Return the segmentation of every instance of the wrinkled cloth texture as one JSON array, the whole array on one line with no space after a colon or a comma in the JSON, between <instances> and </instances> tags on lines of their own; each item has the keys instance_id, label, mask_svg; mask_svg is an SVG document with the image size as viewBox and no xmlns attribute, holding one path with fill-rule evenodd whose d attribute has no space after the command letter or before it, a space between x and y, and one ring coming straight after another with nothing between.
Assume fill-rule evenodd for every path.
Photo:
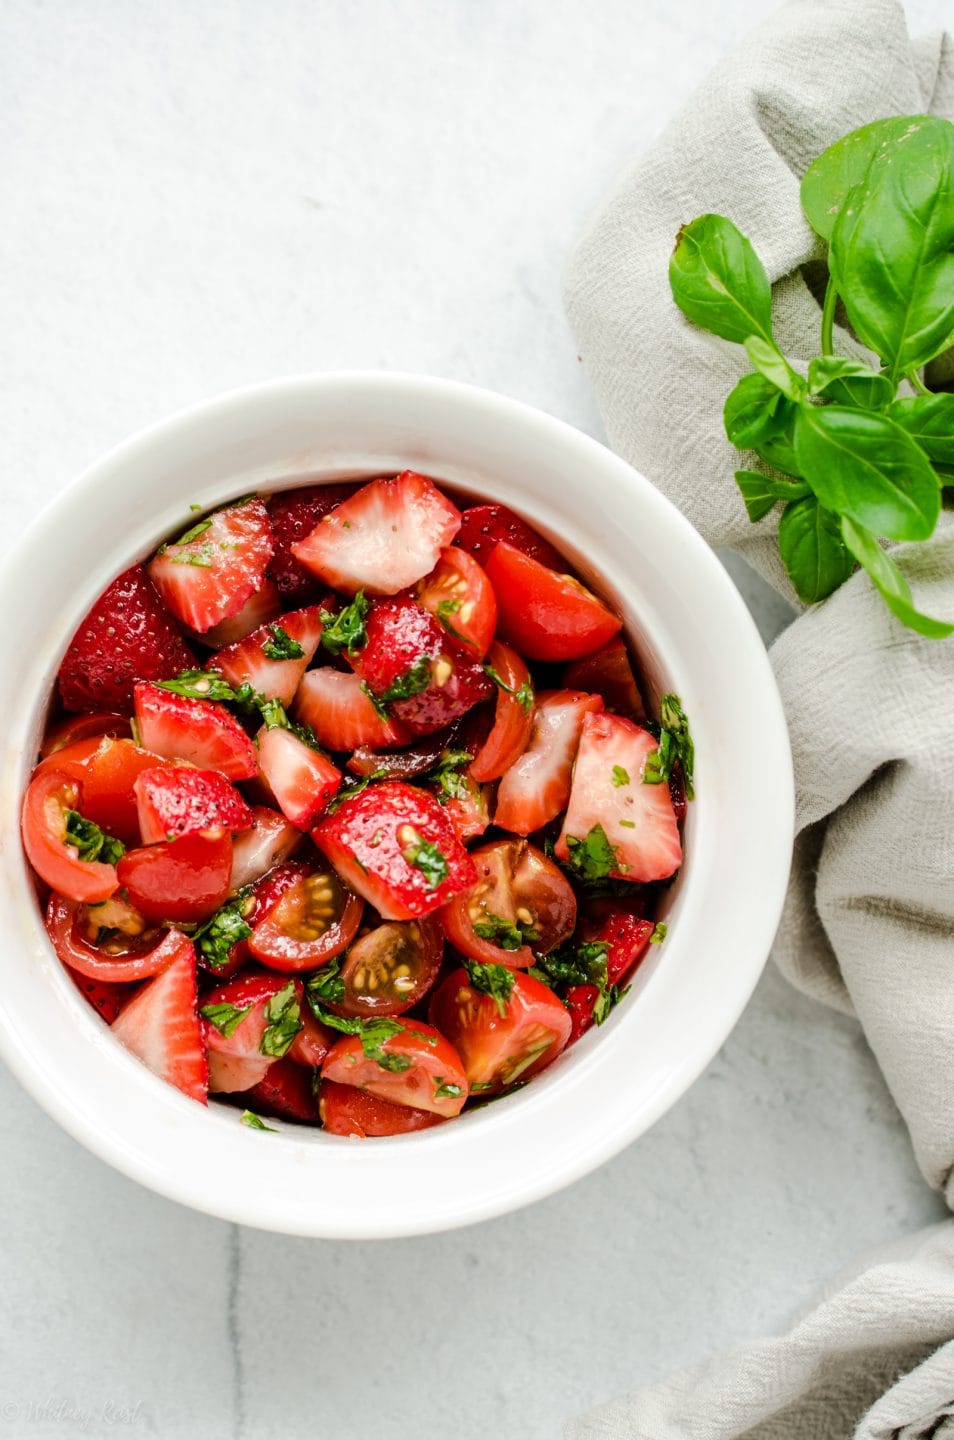
<instances>
[{"instance_id":1,"label":"wrinkled cloth texture","mask_svg":"<svg viewBox=\"0 0 954 1440\"><path fill-rule=\"evenodd\" d=\"M796 605L777 553L775 516L751 526L732 476L755 460L731 448L721 424L724 399L748 366L744 352L690 325L672 302L666 270L679 226L706 211L727 214L752 241L772 281L775 331L781 347L803 369L818 350L824 249L802 216L798 182L812 159L843 134L879 117L928 111L954 120L954 46L949 35L910 40L901 7L891 0L792 0L717 69L647 155L622 179L579 246L566 277L566 307L613 447L671 498L713 545L734 548ZM861 571L823 604L801 612L772 648L772 658L791 732L797 791L797 837L792 879L774 954L783 971L803 991L858 1018L908 1127L923 1175L954 1204L954 641L923 640L893 619ZM954 1342L951 1294L952 1236L932 1252L931 1295L948 1297L932 1309L911 1285L927 1273L873 1270L786 1337L628 1403L569 1429L572 1437L810 1437L905 1437L954 1435L954 1424L934 1390L954 1407L954 1343L892 1389L861 1419L876 1394L942 1341ZM893 547L921 610L954 618L954 517L947 513L929 543ZM858 1363L878 1381L856 1385L826 1424L815 1391L832 1392ZM849 333L836 326L836 351L878 364ZM928 368L931 384L954 384L954 353ZM870 1362L850 1337L870 1336Z\"/></svg>"}]
</instances>

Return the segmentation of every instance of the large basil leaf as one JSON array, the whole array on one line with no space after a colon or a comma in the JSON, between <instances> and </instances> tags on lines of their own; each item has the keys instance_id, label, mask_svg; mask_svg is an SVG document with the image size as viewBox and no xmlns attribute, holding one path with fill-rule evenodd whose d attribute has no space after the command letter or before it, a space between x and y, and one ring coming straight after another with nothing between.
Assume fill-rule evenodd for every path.
<instances>
[{"instance_id":1,"label":"large basil leaf","mask_svg":"<svg viewBox=\"0 0 954 1440\"><path fill-rule=\"evenodd\" d=\"M895 387L887 377L856 361L834 356L823 356L812 359L808 369L808 386L810 394L829 399L834 403L874 410L882 409L889 405L895 393Z\"/></svg>"},{"instance_id":2,"label":"large basil leaf","mask_svg":"<svg viewBox=\"0 0 954 1440\"><path fill-rule=\"evenodd\" d=\"M723 416L726 433L732 444L740 449L749 449L762 439L777 433L785 425L784 398L778 389L760 374L750 373L741 378L726 399Z\"/></svg>"},{"instance_id":3,"label":"large basil leaf","mask_svg":"<svg viewBox=\"0 0 954 1440\"><path fill-rule=\"evenodd\" d=\"M878 544L871 532L856 524L846 515L842 520L842 535L849 550L864 568L881 594L892 613L908 627L929 638L942 639L954 633L954 624L941 621L925 615L915 608L909 586L902 572L891 558Z\"/></svg>"},{"instance_id":4,"label":"large basil leaf","mask_svg":"<svg viewBox=\"0 0 954 1440\"><path fill-rule=\"evenodd\" d=\"M669 277L673 295L678 306L690 320L722 338L741 343L754 333L771 343L771 290L766 273L751 244L729 219L715 214L705 214L681 228L669 266Z\"/></svg>"},{"instance_id":5,"label":"large basil leaf","mask_svg":"<svg viewBox=\"0 0 954 1440\"><path fill-rule=\"evenodd\" d=\"M910 132L911 127L928 116L903 116L876 121L852 132L826 149L806 171L801 184L801 199L803 210L814 230L829 243L837 218L850 191L863 181L875 155L887 143L897 140Z\"/></svg>"},{"instance_id":6,"label":"large basil leaf","mask_svg":"<svg viewBox=\"0 0 954 1440\"><path fill-rule=\"evenodd\" d=\"M834 406L823 407L807 405L800 407L795 429L795 451L800 471L824 507L848 516L876 534L900 540L921 540L933 533L940 510L940 489L938 479L922 450L900 426L882 414Z\"/></svg>"},{"instance_id":7,"label":"large basil leaf","mask_svg":"<svg viewBox=\"0 0 954 1440\"><path fill-rule=\"evenodd\" d=\"M888 415L906 430L932 460L943 465L954 465L954 394L939 393L933 395L899 399L889 408Z\"/></svg>"},{"instance_id":8,"label":"large basil leaf","mask_svg":"<svg viewBox=\"0 0 954 1440\"><path fill-rule=\"evenodd\" d=\"M895 382L905 371L924 364L948 346L954 329L954 124L929 117L917 121L905 138L878 148L863 182L855 188L840 214L831 237L829 260L832 276L856 335L888 366Z\"/></svg>"},{"instance_id":9,"label":"large basil leaf","mask_svg":"<svg viewBox=\"0 0 954 1440\"><path fill-rule=\"evenodd\" d=\"M838 517L820 505L813 496L788 504L782 515L778 533L780 555L798 596L805 604L812 604L825 598L841 585L853 571L854 562L842 539Z\"/></svg>"}]
</instances>

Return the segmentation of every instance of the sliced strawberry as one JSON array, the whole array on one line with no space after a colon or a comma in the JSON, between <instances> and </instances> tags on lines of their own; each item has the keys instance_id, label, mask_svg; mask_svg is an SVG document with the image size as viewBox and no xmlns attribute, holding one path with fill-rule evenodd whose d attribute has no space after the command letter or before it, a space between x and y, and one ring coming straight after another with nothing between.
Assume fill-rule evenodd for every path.
<instances>
[{"instance_id":1,"label":"sliced strawberry","mask_svg":"<svg viewBox=\"0 0 954 1440\"><path fill-rule=\"evenodd\" d=\"M181 622L200 634L241 611L251 595L261 586L273 549L273 537L267 511L262 501L255 497L215 512L196 523L178 541L162 546L147 567L149 576L167 607Z\"/></svg>"},{"instance_id":2,"label":"sliced strawberry","mask_svg":"<svg viewBox=\"0 0 954 1440\"><path fill-rule=\"evenodd\" d=\"M359 676L324 666L307 672L301 682L293 706L295 718L312 727L319 743L332 751L350 751L362 746L377 748L392 748L406 744L411 736L395 718L382 718L364 690Z\"/></svg>"},{"instance_id":3,"label":"sliced strawberry","mask_svg":"<svg viewBox=\"0 0 954 1440\"><path fill-rule=\"evenodd\" d=\"M279 592L272 582L266 579L258 589L254 591L239 611L234 615L221 621L199 637L204 644L215 649L235 644L268 622L277 619L282 609Z\"/></svg>"},{"instance_id":4,"label":"sliced strawberry","mask_svg":"<svg viewBox=\"0 0 954 1440\"><path fill-rule=\"evenodd\" d=\"M645 721L646 711L635 677L625 641L621 636L616 636L595 653L571 663L565 668L563 678L565 686L569 689L591 692L602 696L606 708L637 722Z\"/></svg>"},{"instance_id":5,"label":"sliced strawberry","mask_svg":"<svg viewBox=\"0 0 954 1440\"><path fill-rule=\"evenodd\" d=\"M325 515L305 538L291 546L293 556L333 588L352 595L362 588L370 595L392 595L413 585L434 569L442 549L451 544L460 526L460 513L429 479L410 470L390 479L374 480Z\"/></svg>"},{"instance_id":6,"label":"sliced strawberry","mask_svg":"<svg viewBox=\"0 0 954 1440\"><path fill-rule=\"evenodd\" d=\"M423 607L407 596L373 602L365 619L366 645L348 660L375 696L411 735L427 734L446 727L492 693L494 686L477 659L450 645L440 625Z\"/></svg>"},{"instance_id":7,"label":"sliced strawberry","mask_svg":"<svg viewBox=\"0 0 954 1440\"><path fill-rule=\"evenodd\" d=\"M267 1116L306 1123L314 1123L318 1118L318 1105L316 1091L316 1075L289 1059L278 1061L272 1065L263 1079L247 1094L250 1108Z\"/></svg>"},{"instance_id":8,"label":"sliced strawberry","mask_svg":"<svg viewBox=\"0 0 954 1440\"><path fill-rule=\"evenodd\" d=\"M308 537L321 518L360 487L353 484L312 485L273 496L269 503L269 512L274 534L275 547L268 573L285 603L301 604L317 596L321 588L315 577L292 553L292 546Z\"/></svg>"},{"instance_id":9,"label":"sliced strawberry","mask_svg":"<svg viewBox=\"0 0 954 1440\"><path fill-rule=\"evenodd\" d=\"M386 782L371 786L339 807L335 814L322 819L312 837L348 886L371 903L386 920L410 920L434 911L457 894L470 888L477 879L477 869L459 840L448 817L434 797L402 782Z\"/></svg>"},{"instance_id":10,"label":"sliced strawberry","mask_svg":"<svg viewBox=\"0 0 954 1440\"><path fill-rule=\"evenodd\" d=\"M234 838L230 891L235 892L256 881L288 858L301 842L301 834L277 811L267 806L252 806L252 826Z\"/></svg>"},{"instance_id":11,"label":"sliced strawberry","mask_svg":"<svg viewBox=\"0 0 954 1440\"><path fill-rule=\"evenodd\" d=\"M215 769L233 780L251 779L258 771L257 753L251 740L238 722L222 704L177 695L150 684L138 684L133 688L136 720L142 745L160 756L190 761L203 768Z\"/></svg>"},{"instance_id":12,"label":"sliced strawberry","mask_svg":"<svg viewBox=\"0 0 954 1440\"><path fill-rule=\"evenodd\" d=\"M116 984L84 976L68 968L67 972L77 988L84 996L88 1002L101 1016L106 1023L110 1025L114 1022L136 989L135 984Z\"/></svg>"},{"instance_id":13,"label":"sliced strawberry","mask_svg":"<svg viewBox=\"0 0 954 1440\"><path fill-rule=\"evenodd\" d=\"M341 783L341 773L326 756L309 746L288 728L262 726L257 737L260 770L279 808L288 820L300 830L310 829L324 812Z\"/></svg>"},{"instance_id":14,"label":"sliced strawberry","mask_svg":"<svg viewBox=\"0 0 954 1440\"><path fill-rule=\"evenodd\" d=\"M164 767L143 770L134 783L140 832L144 844L202 834L209 838L249 828L253 822L252 810L236 788L219 772L188 767Z\"/></svg>"},{"instance_id":15,"label":"sliced strawberry","mask_svg":"<svg viewBox=\"0 0 954 1440\"><path fill-rule=\"evenodd\" d=\"M642 783L646 757L658 747L652 735L624 718L604 713L585 714L567 814L554 851L560 859L601 864L607 854L607 844L616 854L609 872L613 877L638 882L649 882L670 877L683 861L679 832L668 785Z\"/></svg>"},{"instance_id":16,"label":"sliced strawberry","mask_svg":"<svg viewBox=\"0 0 954 1440\"><path fill-rule=\"evenodd\" d=\"M265 1007L290 983L283 977L254 972L232 979L205 995L200 1008L203 1038L209 1050L210 1066L210 1089L217 1091L246 1090L260 1082L291 1041L291 1035L272 1031L269 1041L265 1039L270 1023ZM290 1009L288 1031L293 1033L297 1012L300 1008L300 992L296 990Z\"/></svg>"},{"instance_id":17,"label":"sliced strawberry","mask_svg":"<svg viewBox=\"0 0 954 1440\"><path fill-rule=\"evenodd\" d=\"M505 541L542 564L560 570L565 569L565 562L557 550L513 511L501 504L489 504L470 507L463 512L460 529L456 543L483 565L499 541Z\"/></svg>"},{"instance_id":18,"label":"sliced strawberry","mask_svg":"<svg viewBox=\"0 0 954 1440\"><path fill-rule=\"evenodd\" d=\"M260 627L241 640L217 652L208 663L208 668L218 671L234 688L249 682L254 690L287 706L291 703L299 684L319 645L322 629L318 605L280 615L273 621Z\"/></svg>"},{"instance_id":19,"label":"sliced strawberry","mask_svg":"<svg viewBox=\"0 0 954 1440\"><path fill-rule=\"evenodd\" d=\"M168 679L196 661L150 583L142 566L136 564L114 580L94 604L71 641L58 671L59 694L64 708L74 711L116 709L126 712L132 709L132 690L135 680Z\"/></svg>"},{"instance_id":20,"label":"sliced strawberry","mask_svg":"<svg viewBox=\"0 0 954 1440\"><path fill-rule=\"evenodd\" d=\"M139 1058L155 1074L202 1104L207 1103L208 1067L197 1011L196 968L193 945L182 935L180 953L163 972L145 984L125 1007L111 1028L116 1038Z\"/></svg>"},{"instance_id":21,"label":"sliced strawberry","mask_svg":"<svg viewBox=\"0 0 954 1440\"><path fill-rule=\"evenodd\" d=\"M438 797L460 840L464 843L483 834L490 824L488 786L480 785L469 776L464 774L456 778L453 794L449 795L438 793Z\"/></svg>"},{"instance_id":22,"label":"sliced strawberry","mask_svg":"<svg viewBox=\"0 0 954 1440\"><path fill-rule=\"evenodd\" d=\"M570 796L572 768L576 755L585 714L603 710L601 696L567 690L542 692L538 695L528 747L506 771L499 785L494 824L524 837L547 824L565 809Z\"/></svg>"},{"instance_id":23,"label":"sliced strawberry","mask_svg":"<svg viewBox=\"0 0 954 1440\"><path fill-rule=\"evenodd\" d=\"M570 1015L571 1025L569 1044L573 1043L594 1024L594 1011L601 994L599 987L593 984L583 983L569 987L564 997L564 1003Z\"/></svg>"}]
</instances>

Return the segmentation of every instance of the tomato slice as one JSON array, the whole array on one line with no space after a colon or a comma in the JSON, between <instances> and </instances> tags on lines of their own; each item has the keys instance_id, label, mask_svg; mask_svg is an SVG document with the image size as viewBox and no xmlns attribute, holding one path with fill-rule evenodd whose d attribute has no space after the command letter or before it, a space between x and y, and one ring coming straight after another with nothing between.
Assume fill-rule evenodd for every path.
<instances>
[{"instance_id":1,"label":"tomato slice","mask_svg":"<svg viewBox=\"0 0 954 1440\"><path fill-rule=\"evenodd\" d=\"M123 739L131 734L129 716L108 712L97 712L71 716L47 732L40 750L41 757L45 759L80 741L107 736Z\"/></svg>"},{"instance_id":2,"label":"tomato slice","mask_svg":"<svg viewBox=\"0 0 954 1440\"><path fill-rule=\"evenodd\" d=\"M440 925L432 917L406 922L384 922L368 930L352 944L340 973L345 989L343 999L329 1004L329 1009L344 1016L398 1015L406 1012L420 1001L436 980L443 956L444 940Z\"/></svg>"},{"instance_id":3,"label":"tomato slice","mask_svg":"<svg viewBox=\"0 0 954 1440\"><path fill-rule=\"evenodd\" d=\"M248 1092L247 1101L253 1112L295 1122L315 1124L318 1119L318 1107L314 1084L315 1077L300 1066L294 1064L290 1058L277 1060L270 1068L263 1079Z\"/></svg>"},{"instance_id":4,"label":"tomato slice","mask_svg":"<svg viewBox=\"0 0 954 1440\"><path fill-rule=\"evenodd\" d=\"M571 1031L571 1018L562 1002L546 985L518 971L514 973L513 991L505 1003L475 989L463 968L448 976L431 998L429 1019L460 1053L472 1097L499 1093L520 1081L526 1081L549 1065L567 1045Z\"/></svg>"},{"instance_id":5,"label":"tomato slice","mask_svg":"<svg viewBox=\"0 0 954 1440\"><path fill-rule=\"evenodd\" d=\"M480 847L471 853L478 870L478 882L465 893L456 897L441 912L440 918L446 937L464 954L483 963L503 964L512 968L524 968L534 964L534 954L548 954L571 935L576 925L577 904L574 892L564 873L537 848L523 840L502 841Z\"/></svg>"},{"instance_id":6,"label":"tomato slice","mask_svg":"<svg viewBox=\"0 0 954 1440\"><path fill-rule=\"evenodd\" d=\"M73 971L92 980L120 984L139 981L159 973L174 959L178 951L180 936L171 932L145 931L141 938L127 937L110 941L109 947L96 945L90 935L97 927L90 924L90 916L83 907L54 892L49 898L45 920L47 930L59 959Z\"/></svg>"},{"instance_id":7,"label":"tomato slice","mask_svg":"<svg viewBox=\"0 0 954 1440\"><path fill-rule=\"evenodd\" d=\"M354 1086L374 1096L451 1119L459 1113L468 1097L468 1085L460 1058L451 1044L437 1029L417 1019L405 1022L400 1031L381 1042L379 1049L387 1068L371 1055L365 1054L361 1036L345 1036L334 1045L322 1067L322 1079Z\"/></svg>"},{"instance_id":8,"label":"tomato slice","mask_svg":"<svg viewBox=\"0 0 954 1440\"><path fill-rule=\"evenodd\" d=\"M140 775L149 770L172 770L178 767L173 762L138 746L131 740L105 737L90 757L83 776L84 814L107 832L116 836L129 846L141 844L138 803L135 784Z\"/></svg>"},{"instance_id":9,"label":"tomato slice","mask_svg":"<svg viewBox=\"0 0 954 1440\"><path fill-rule=\"evenodd\" d=\"M24 847L31 865L45 883L70 899L86 903L104 901L118 889L119 882L115 865L91 860L81 860L76 846L69 843L67 837L68 811L83 813L82 786L76 779L58 769L41 769L32 778L24 799L21 817L21 829Z\"/></svg>"},{"instance_id":10,"label":"tomato slice","mask_svg":"<svg viewBox=\"0 0 954 1440\"><path fill-rule=\"evenodd\" d=\"M226 834L214 839L192 836L175 841L156 844L129 851L119 861L117 868L119 883L126 888L131 902L148 919L156 921L199 922L209 918L228 898L232 864L231 838Z\"/></svg>"},{"instance_id":11,"label":"tomato slice","mask_svg":"<svg viewBox=\"0 0 954 1440\"><path fill-rule=\"evenodd\" d=\"M319 868L297 879L254 925L248 944L250 952L272 969L290 973L318 968L348 947L357 932L363 910L363 901L343 886L331 868Z\"/></svg>"},{"instance_id":12,"label":"tomato slice","mask_svg":"<svg viewBox=\"0 0 954 1440\"><path fill-rule=\"evenodd\" d=\"M635 677L625 640L618 635L597 651L568 665L564 672L563 683L569 689L596 693L602 697L606 708L637 722L645 721L647 713Z\"/></svg>"},{"instance_id":13,"label":"tomato slice","mask_svg":"<svg viewBox=\"0 0 954 1440\"><path fill-rule=\"evenodd\" d=\"M488 651L487 664L499 678L493 727L469 768L470 775L480 783L500 778L521 754L529 741L533 720L533 693L529 670L519 655L507 645L497 640Z\"/></svg>"},{"instance_id":14,"label":"tomato slice","mask_svg":"<svg viewBox=\"0 0 954 1440\"><path fill-rule=\"evenodd\" d=\"M493 589L482 568L474 558L464 550L456 547L449 547L443 551L435 569L416 586L415 595L416 601L436 618L455 647L474 653L480 658L485 655L493 638L497 620L497 604Z\"/></svg>"},{"instance_id":15,"label":"tomato slice","mask_svg":"<svg viewBox=\"0 0 954 1440\"><path fill-rule=\"evenodd\" d=\"M319 1111L323 1127L330 1133L343 1136L378 1137L408 1133L442 1124L442 1117L432 1112L394 1103L356 1088L323 1079L319 1091Z\"/></svg>"},{"instance_id":16,"label":"tomato slice","mask_svg":"<svg viewBox=\"0 0 954 1440\"><path fill-rule=\"evenodd\" d=\"M496 594L499 610L498 632L525 655L533 659L549 661L569 661L587 655L603 646L622 628L622 621L574 577L553 570L504 542L499 542L487 562L487 573Z\"/></svg>"}]
</instances>

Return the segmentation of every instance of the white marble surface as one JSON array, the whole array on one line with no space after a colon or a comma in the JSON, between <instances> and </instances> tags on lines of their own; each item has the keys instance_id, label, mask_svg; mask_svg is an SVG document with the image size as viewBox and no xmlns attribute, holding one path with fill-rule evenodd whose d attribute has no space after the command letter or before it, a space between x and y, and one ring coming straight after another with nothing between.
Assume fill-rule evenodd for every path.
<instances>
[{"instance_id":1,"label":"white marble surface","mask_svg":"<svg viewBox=\"0 0 954 1440\"><path fill-rule=\"evenodd\" d=\"M719 54L772 7L759 0L662 6L646 0L312 0L144 0L4 0L0 10L0 316L0 427L5 545L73 474L130 431L206 394L277 373L347 366L422 369L513 393L599 435L599 421L561 311L558 280L570 245L614 173L657 132ZM459 1233L377 1246L306 1242L240 1230L172 1206L113 1173L57 1130L4 1072L0 1073L0 1439L138 1434L223 1440L307 1436L415 1440L424 1432L469 1440L545 1440L569 1414L682 1363L780 1326L855 1252L902 1234L943 1213L916 1173L903 1127L856 1026L800 999L769 971L737 1031L696 1087L654 1131L596 1174L530 1210ZM949 0L910 0L912 28L939 27ZM783 621L778 609L755 596L766 634Z\"/></svg>"}]
</instances>

